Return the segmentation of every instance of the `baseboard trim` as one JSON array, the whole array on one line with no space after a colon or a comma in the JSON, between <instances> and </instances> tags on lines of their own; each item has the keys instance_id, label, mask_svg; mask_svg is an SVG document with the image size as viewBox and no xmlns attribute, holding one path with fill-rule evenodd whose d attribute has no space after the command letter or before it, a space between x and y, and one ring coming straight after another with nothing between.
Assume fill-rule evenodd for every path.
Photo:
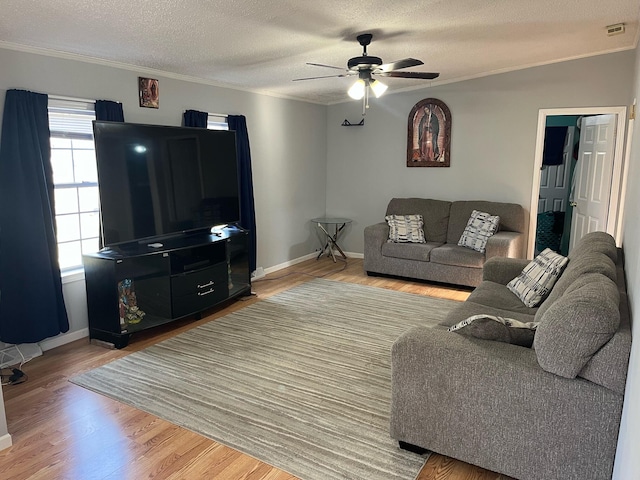
<instances>
[{"instance_id":1,"label":"baseboard trim","mask_svg":"<svg viewBox=\"0 0 640 480\"><path fill-rule=\"evenodd\" d=\"M306 255L274 266L270 267L264 269L264 273L267 274L275 272L283 269L303 262L307 260L315 258L317 255L317 253L311 253Z\"/></svg>"},{"instance_id":2,"label":"baseboard trim","mask_svg":"<svg viewBox=\"0 0 640 480\"><path fill-rule=\"evenodd\" d=\"M11 435L8 433L0 437L0 451L10 447L12 446L12 439Z\"/></svg>"},{"instance_id":3,"label":"baseboard trim","mask_svg":"<svg viewBox=\"0 0 640 480\"><path fill-rule=\"evenodd\" d=\"M303 262L317 257L319 252L314 252L309 254L308 254L286 262L270 267L263 269L264 274L258 277L254 277L255 281L256 280L263 277L263 276ZM348 258L364 258L363 253L345 252Z\"/></svg>"},{"instance_id":4,"label":"baseboard trim","mask_svg":"<svg viewBox=\"0 0 640 480\"><path fill-rule=\"evenodd\" d=\"M88 327L82 329L59 335L45 340L39 343L39 344L43 352L72 342L89 336L89 331Z\"/></svg>"}]
</instances>

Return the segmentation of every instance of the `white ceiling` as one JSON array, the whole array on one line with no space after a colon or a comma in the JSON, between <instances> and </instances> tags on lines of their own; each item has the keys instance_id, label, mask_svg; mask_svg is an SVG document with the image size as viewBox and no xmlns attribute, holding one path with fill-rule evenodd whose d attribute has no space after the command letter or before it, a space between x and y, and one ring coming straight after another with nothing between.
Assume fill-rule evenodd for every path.
<instances>
[{"instance_id":1,"label":"white ceiling","mask_svg":"<svg viewBox=\"0 0 640 480\"><path fill-rule=\"evenodd\" d=\"M406 71L441 72L436 81L385 78L389 92L454 81L569 59L634 48L637 44L640 4L638 0L250 0L110 0L89 2L85 0L1 0L0 5L0 47L81 55L97 60L142 67L149 70L198 79L206 82L325 104L347 100L346 91L354 78L333 78L294 82L295 78L336 74L340 71L305 65L310 62L346 67L348 58L361 55L362 49L355 39L358 33L370 32L375 34L368 53L382 58L385 63L408 57L420 59L425 64ZM626 24L626 34L608 37L605 26L622 22Z\"/></svg>"}]
</instances>

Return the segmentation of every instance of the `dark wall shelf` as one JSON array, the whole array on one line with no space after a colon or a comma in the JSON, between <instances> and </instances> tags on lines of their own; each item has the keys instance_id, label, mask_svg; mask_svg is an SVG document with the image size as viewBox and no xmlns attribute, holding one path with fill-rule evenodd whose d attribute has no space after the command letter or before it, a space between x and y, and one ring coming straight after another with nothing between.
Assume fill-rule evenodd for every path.
<instances>
[{"instance_id":1,"label":"dark wall shelf","mask_svg":"<svg viewBox=\"0 0 640 480\"><path fill-rule=\"evenodd\" d=\"M358 123L352 123L345 119L341 125L342 126L346 126L350 127L357 126L364 126L364 118Z\"/></svg>"},{"instance_id":2,"label":"dark wall shelf","mask_svg":"<svg viewBox=\"0 0 640 480\"><path fill-rule=\"evenodd\" d=\"M190 234L158 240L160 247L153 247L146 243L136 243L107 249L83 256L89 318L90 337L111 343L118 349L127 345L132 334L207 310L229 299L249 294L251 290L247 245L248 232L236 227L226 227L213 234Z\"/></svg>"}]
</instances>

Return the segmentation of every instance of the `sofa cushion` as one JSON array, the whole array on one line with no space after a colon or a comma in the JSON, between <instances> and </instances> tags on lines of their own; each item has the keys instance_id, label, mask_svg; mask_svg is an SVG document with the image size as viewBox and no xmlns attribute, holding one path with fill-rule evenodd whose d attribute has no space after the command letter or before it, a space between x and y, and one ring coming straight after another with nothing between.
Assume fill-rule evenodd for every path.
<instances>
[{"instance_id":1,"label":"sofa cushion","mask_svg":"<svg viewBox=\"0 0 640 480\"><path fill-rule=\"evenodd\" d=\"M620 294L620 326L611 339L601 348L597 351L585 366L579 373L578 376L603 386L624 395L627 373L627 369L623 367L628 364L629 358L629 353L631 349L632 337L627 292L623 290ZM611 367L616 365L616 369Z\"/></svg>"},{"instance_id":2,"label":"sofa cushion","mask_svg":"<svg viewBox=\"0 0 640 480\"><path fill-rule=\"evenodd\" d=\"M470 317L450 327L448 331L487 340L498 341L528 347L532 345L537 324L533 322L524 323L513 319L503 317L484 314L479 314Z\"/></svg>"},{"instance_id":3,"label":"sofa cushion","mask_svg":"<svg viewBox=\"0 0 640 480\"><path fill-rule=\"evenodd\" d=\"M382 245L381 252L383 256L388 257L412 260L421 261L429 261L430 257L430 252L435 248L441 245L440 243L428 242L430 243L401 243L387 242Z\"/></svg>"},{"instance_id":4,"label":"sofa cushion","mask_svg":"<svg viewBox=\"0 0 640 480\"><path fill-rule=\"evenodd\" d=\"M422 215L424 224L425 237L428 242L435 242L444 243L446 240L451 202L431 199L415 198L394 198L389 202L385 215L397 215L418 214Z\"/></svg>"},{"instance_id":5,"label":"sofa cushion","mask_svg":"<svg viewBox=\"0 0 640 480\"><path fill-rule=\"evenodd\" d=\"M455 201L451 205L448 228L446 239L447 243L457 244L466 226L468 220L473 210L483 211L489 213L493 216L500 216L500 231L524 232L526 215L522 207L518 204L486 201L475 200L473 201Z\"/></svg>"},{"instance_id":6,"label":"sofa cushion","mask_svg":"<svg viewBox=\"0 0 640 480\"><path fill-rule=\"evenodd\" d=\"M464 267L480 268L483 266L485 258L484 254L468 248L449 244L445 244L433 249L430 254L430 261L435 263L447 265L452 265Z\"/></svg>"},{"instance_id":7,"label":"sofa cushion","mask_svg":"<svg viewBox=\"0 0 640 480\"><path fill-rule=\"evenodd\" d=\"M596 252L586 252L581 256L570 259L564 271L560 276L546 300L544 300L540 306L536 316L540 317L558 300L573 283L581 277L590 273L599 273L606 276L615 282L617 276L616 267L613 261L605 254Z\"/></svg>"},{"instance_id":8,"label":"sofa cushion","mask_svg":"<svg viewBox=\"0 0 640 480\"><path fill-rule=\"evenodd\" d=\"M620 323L619 294L616 284L603 274L589 274L575 281L555 303L541 316L534 340L534 346L539 364L545 370L566 378L575 378L596 352L613 337Z\"/></svg>"},{"instance_id":9,"label":"sofa cushion","mask_svg":"<svg viewBox=\"0 0 640 480\"><path fill-rule=\"evenodd\" d=\"M537 307L549 293L561 274L563 269L568 262L567 258L547 248L526 266L519 275L507 284L507 288L515 295L528 307Z\"/></svg>"},{"instance_id":10,"label":"sofa cushion","mask_svg":"<svg viewBox=\"0 0 640 480\"><path fill-rule=\"evenodd\" d=\"M516 312L529 315L533 317L538 309L528 307L504 285L494 282L485 280L471 293L467 300L476 304L499 308L511 312ZM510 317L510 315L505 316Z\"/></svg>"},{"instance_id":11,"label":"sofa cushion","mask_svg":"<svg viewBox=\"0 0 640 480\"><path fill-rule=\"evenodd\" d=\"M422 215L418 214L410 214L408 215L388 215L384 217L389 226L389 242L410 243L426 243L423 227L424 224Z\"/></svg>"},{"instance_id":12,"label":"sofa cushion","mask_svg":"<svg viewBox=\"0 0 640 480\"><path fill-rule=\"evenodd\" d=\"M578 258L586 253L598 252L607 255L613 262L617 262L617 254L618 256L615 240L610 234L602 231L596 231L587 234L580 239L568 255L570 260Z\"/></svg>"},{"instance_id":13,"label":"sofa cushion","mask_svg":"<svg viewBox=\"0 0 640 480\"><path fill-rule=\"evenodd\" d=\"M447 315L438 325L448 327L456 324L471 316L479 314L498 316L514 319L524 323L536 321L534 315L524 313L516 311L510 311L506 309L497 308L494 306L482 305L468 300L453 308Z\"/></svg>"},{"instance_id":14,"label":"sofa cushion","mask_svg":"<svg viewBox=\"0 0 640 480\"><path fill-rule=\"evenodd\" d=\"M473 210L468 220L465 228L457 243L459 246L468 247L481 253L485 252L488 238L494 234L498 229L500 220L500 216L493 216L488 213L475 210Z\"/></svg>"}]
</instances>

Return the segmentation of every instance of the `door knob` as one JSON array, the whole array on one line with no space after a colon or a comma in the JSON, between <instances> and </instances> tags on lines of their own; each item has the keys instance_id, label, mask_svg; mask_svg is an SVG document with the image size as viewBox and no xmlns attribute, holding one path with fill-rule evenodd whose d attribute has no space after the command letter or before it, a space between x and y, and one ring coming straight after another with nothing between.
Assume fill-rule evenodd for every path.
<instances>
[{"instance_id":1,"label":"door knob","mask_svg":"<svg viewBox=\"0 0 640 480\"><path fill-rule=\"evenodd\" d=\"M577 205L577 202L570 202L570 206L573 207L577 207L578 203Z\"/></svg>"}]
</instances>

